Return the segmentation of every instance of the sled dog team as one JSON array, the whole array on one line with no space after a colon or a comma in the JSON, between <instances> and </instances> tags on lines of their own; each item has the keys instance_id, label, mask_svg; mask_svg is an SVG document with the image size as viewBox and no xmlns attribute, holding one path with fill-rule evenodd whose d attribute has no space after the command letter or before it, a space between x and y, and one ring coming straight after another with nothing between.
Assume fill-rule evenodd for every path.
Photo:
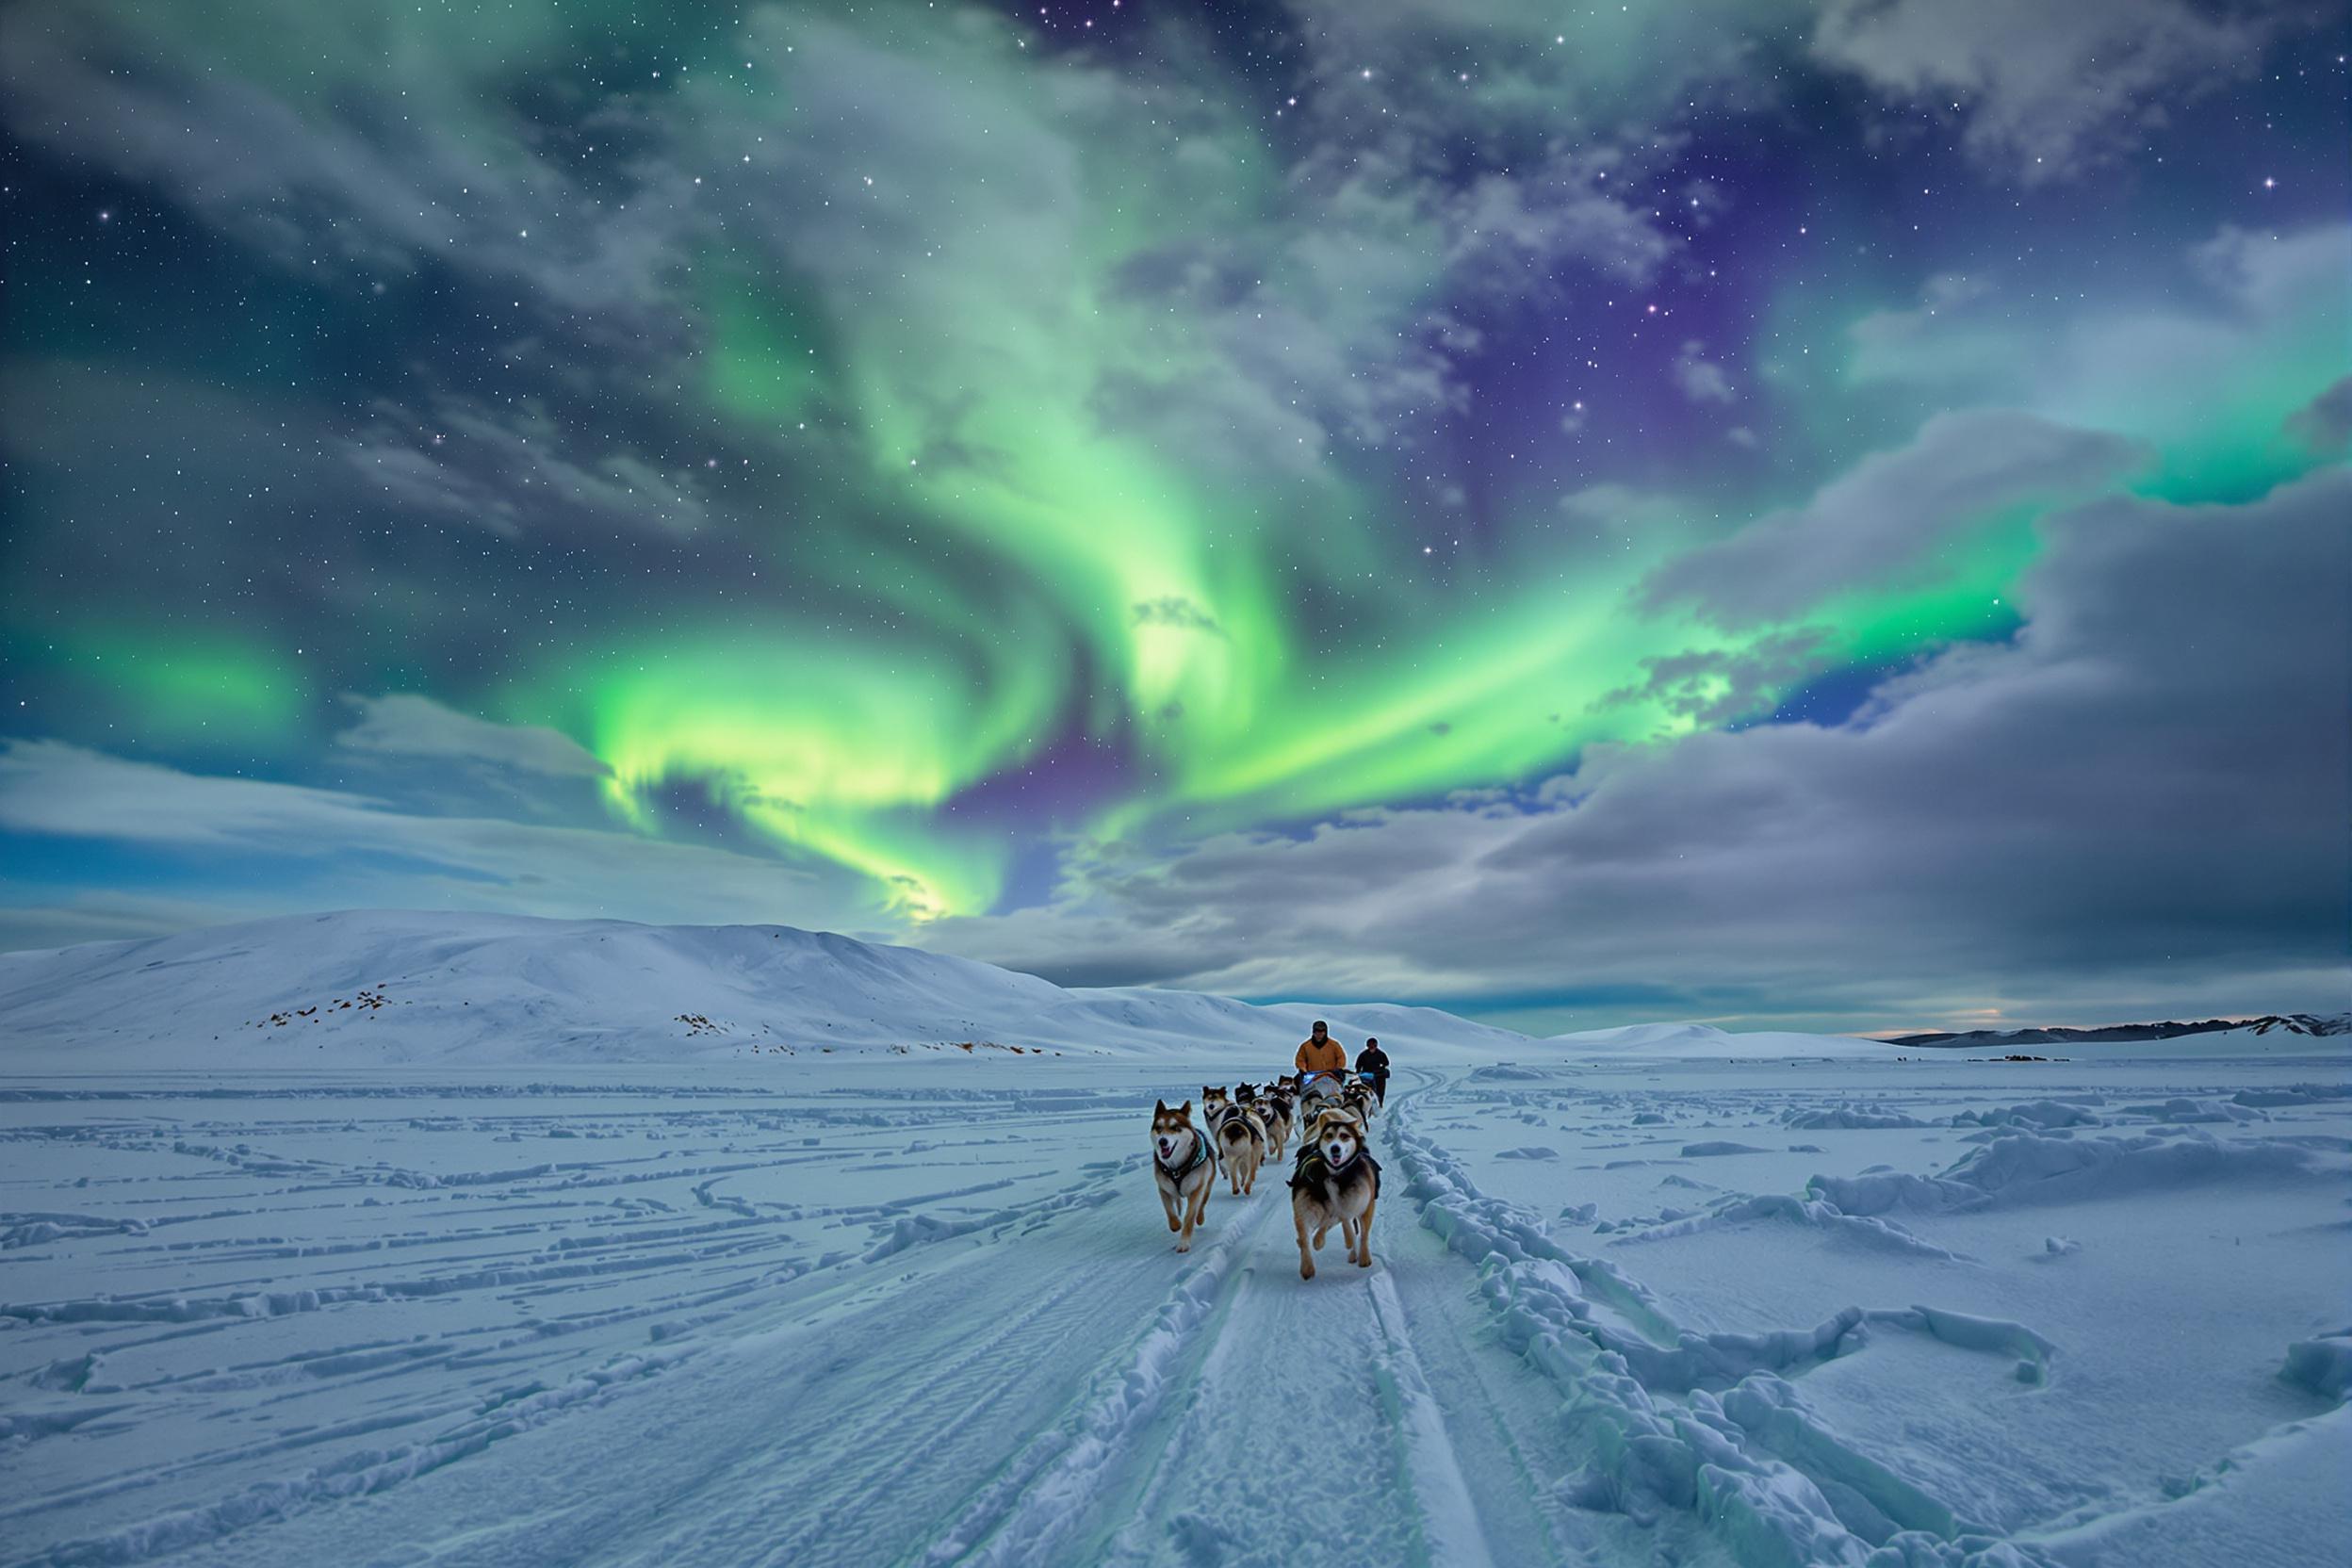
<instances>
[{"instance_id":1,"label":"sled dog team","mask_svg":"<svg viewBox=\"0 0 2352 1568\"><path fill-rule=\"evenodd\" d=\"M1352 1262L1370 1266L1369 1233L1380 1190L1380 1166L1365 1150L1369 1123L1378 1114L1383 1086L1362 1077L1344 1083L1345 1054L1317 1021L1315 1036L1298 1050L1300 1070L1262 1086L1245 1082L1233 1089L1203 1086L1200 1125L1195 1126L1190 1099L1174 1107L1156 1102L1152 1134L1155 1183L1170 1231L1180 1233L1176 1251L1188 1251L1193 1231L1202 1220L1220 1169L1235 1197L1250 1195L1264 1161L1282 1159L1297 1126L1301 1142L1288 1184L1303 1280L1315 1276L1315 1253L1336 1224ZM1311 1066L1335 1056L1336 1066Z\"/></svg>"}]
</instances>

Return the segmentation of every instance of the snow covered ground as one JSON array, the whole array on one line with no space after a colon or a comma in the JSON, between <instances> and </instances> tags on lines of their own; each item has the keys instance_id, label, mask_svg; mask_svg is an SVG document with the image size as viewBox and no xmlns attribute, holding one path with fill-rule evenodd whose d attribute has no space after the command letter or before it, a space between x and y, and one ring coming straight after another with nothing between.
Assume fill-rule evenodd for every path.
<instances>
[{"instance_id":1,"label":"snow covered ground","mask_svg":"<svg viewBox=\"0 0 2352 1568\"><path fill-rule=\"evenodd\" d=\"M645 1021L571 1062L530 1023L512 972L483 970L415 1011L487 1008L505 1021L464 1066L387 1000L377 1060L352 1021L214 1030L220 1019L398 978L253 963L236 984L218 937L182 948L179 992L152 952L24 960L0 1003L0 1563L1450 1564L2303 1564L2340 1560L2352 1535L2352 1094L2344 1038L2216 1036L2030 1062L1679 1030L1483 1050L1478 1027L1425 1016L1373 1141L1387 1180L1369 1271L1347 1267L1334 1242L1302 1283L1281 1182L1212 1200L1205 1240L1173 1254L1144 1161L1152 1101L1273 1070L1293 1040L1288 1015L1167 998L1176 1018L1228 1020L1232 1034L1088 1055L1069 1032L1021 1040L981 996L965 1012L1005 1049L960 1051L943 1037L746 1051L760 1021L799 1032L751 980L727 1035L662 1033L667 995L641 994ZM113 989L106 1002L58 978L69 964Z\"/></svg>"}]
</instances>

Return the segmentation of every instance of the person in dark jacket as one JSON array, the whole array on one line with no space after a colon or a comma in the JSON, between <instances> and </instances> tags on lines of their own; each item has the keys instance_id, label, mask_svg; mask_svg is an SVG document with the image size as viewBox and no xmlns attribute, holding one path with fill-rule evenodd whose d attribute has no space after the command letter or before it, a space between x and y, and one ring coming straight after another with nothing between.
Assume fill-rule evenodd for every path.
<instances>
[{"instance_id":1,"label":"person in dark jacket","mask_svg":"<svg viewBox=\"0 0 2352 1568\"><path fill-rule=\"evenodd\" d=\"M1354 1066L1356 1073L1368 1080L1380 1104L1384 1107L1386 1085L1391 1071L1388 1055L1380 1048L1377 1038L1367 1037L1364 1048L1357 1054Z\"/></svg>"}]
</instances>

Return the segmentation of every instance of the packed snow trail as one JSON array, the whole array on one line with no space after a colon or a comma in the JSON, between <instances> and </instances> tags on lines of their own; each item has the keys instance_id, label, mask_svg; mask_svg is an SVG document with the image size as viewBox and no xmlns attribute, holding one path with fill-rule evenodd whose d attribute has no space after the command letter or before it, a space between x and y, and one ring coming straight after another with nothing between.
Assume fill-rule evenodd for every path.
<instances>
[{"instance_id":1,"label":"packed snow trail","mask_svg":"<svg viewBox=\"0 0 2352 1568\"><path fill-rule=\"evenodd\" d=\"M617 1084L562 1078L107 1085L0 1095L0 1425L12 1483L0 1504L0 1562L1064 1565L1616 1563L2086 1568L2197 1560L2164 1543L2232 1541L2246 1562L2292 1561L2347 1522L2305 1481L2344 1467L2352 1302L2307 1238L2341 1222L2352 1115L2340 1077L2151 1069L2099 1086L2033 1074L2010 1090L1986 1069L1698 1067L1681 1086L1648 1065L1402 1071L1370 1144L1385 1173L1369 1271L1327 1242L1315 1281L1299 1281L1282 1169L1268 1167L1250 1199L1217 1195L1190 1255L1172 1252L1142 1152L1151 1098L1198 1086L1200 1070L1004 1064L947 1087L909 1062Z\"/></svg>"},{"instance_id":2,"label":"packed snow trail","mask_svg":"<svg viewBox=\"0 0 2352 1568\"><path fill-rule=\"evenodd\" d=\"M1090 1560L1119 1564L1302 1560L1312 1555L1360 1562L1446 1562L1475 1568L1491 1560L1460 1466L1413 1348L1407 1317L1380 1257L1378 1234L1373 1269L1349 1265L1337 1231L1327 1235L1315 1281L1299 1281L1285 1167L1268 1165L1244 1207L1250 1247L1234 1301L1163 1441L1127 1521Z\"/></svg>"}]
</instances>

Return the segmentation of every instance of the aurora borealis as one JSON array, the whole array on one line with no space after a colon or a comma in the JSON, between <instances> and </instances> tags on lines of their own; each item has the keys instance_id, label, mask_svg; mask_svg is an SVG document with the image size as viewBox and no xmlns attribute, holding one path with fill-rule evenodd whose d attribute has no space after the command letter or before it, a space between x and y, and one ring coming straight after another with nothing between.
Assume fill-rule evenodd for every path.
<instances>
[{"instance_id":1,"label":"aurora borealis","mask_svg":"<svg viewBox=\"0 0 2352 1568\"><path fill-rule=\"evenodd\" d=\"M1420 1000L1546 1028L1683 1015L1860 1027L2342 1004L2345 452L2352 426L2352 184L2344 8L2099 0L2074 7L1716 0L1619 7L1391 0L1234 5L302 6L25 2L0 13L8 312L0 933L21 947L352 903L818 925L958 950L1069 981Z\"/></svg>"}]
</instances>

